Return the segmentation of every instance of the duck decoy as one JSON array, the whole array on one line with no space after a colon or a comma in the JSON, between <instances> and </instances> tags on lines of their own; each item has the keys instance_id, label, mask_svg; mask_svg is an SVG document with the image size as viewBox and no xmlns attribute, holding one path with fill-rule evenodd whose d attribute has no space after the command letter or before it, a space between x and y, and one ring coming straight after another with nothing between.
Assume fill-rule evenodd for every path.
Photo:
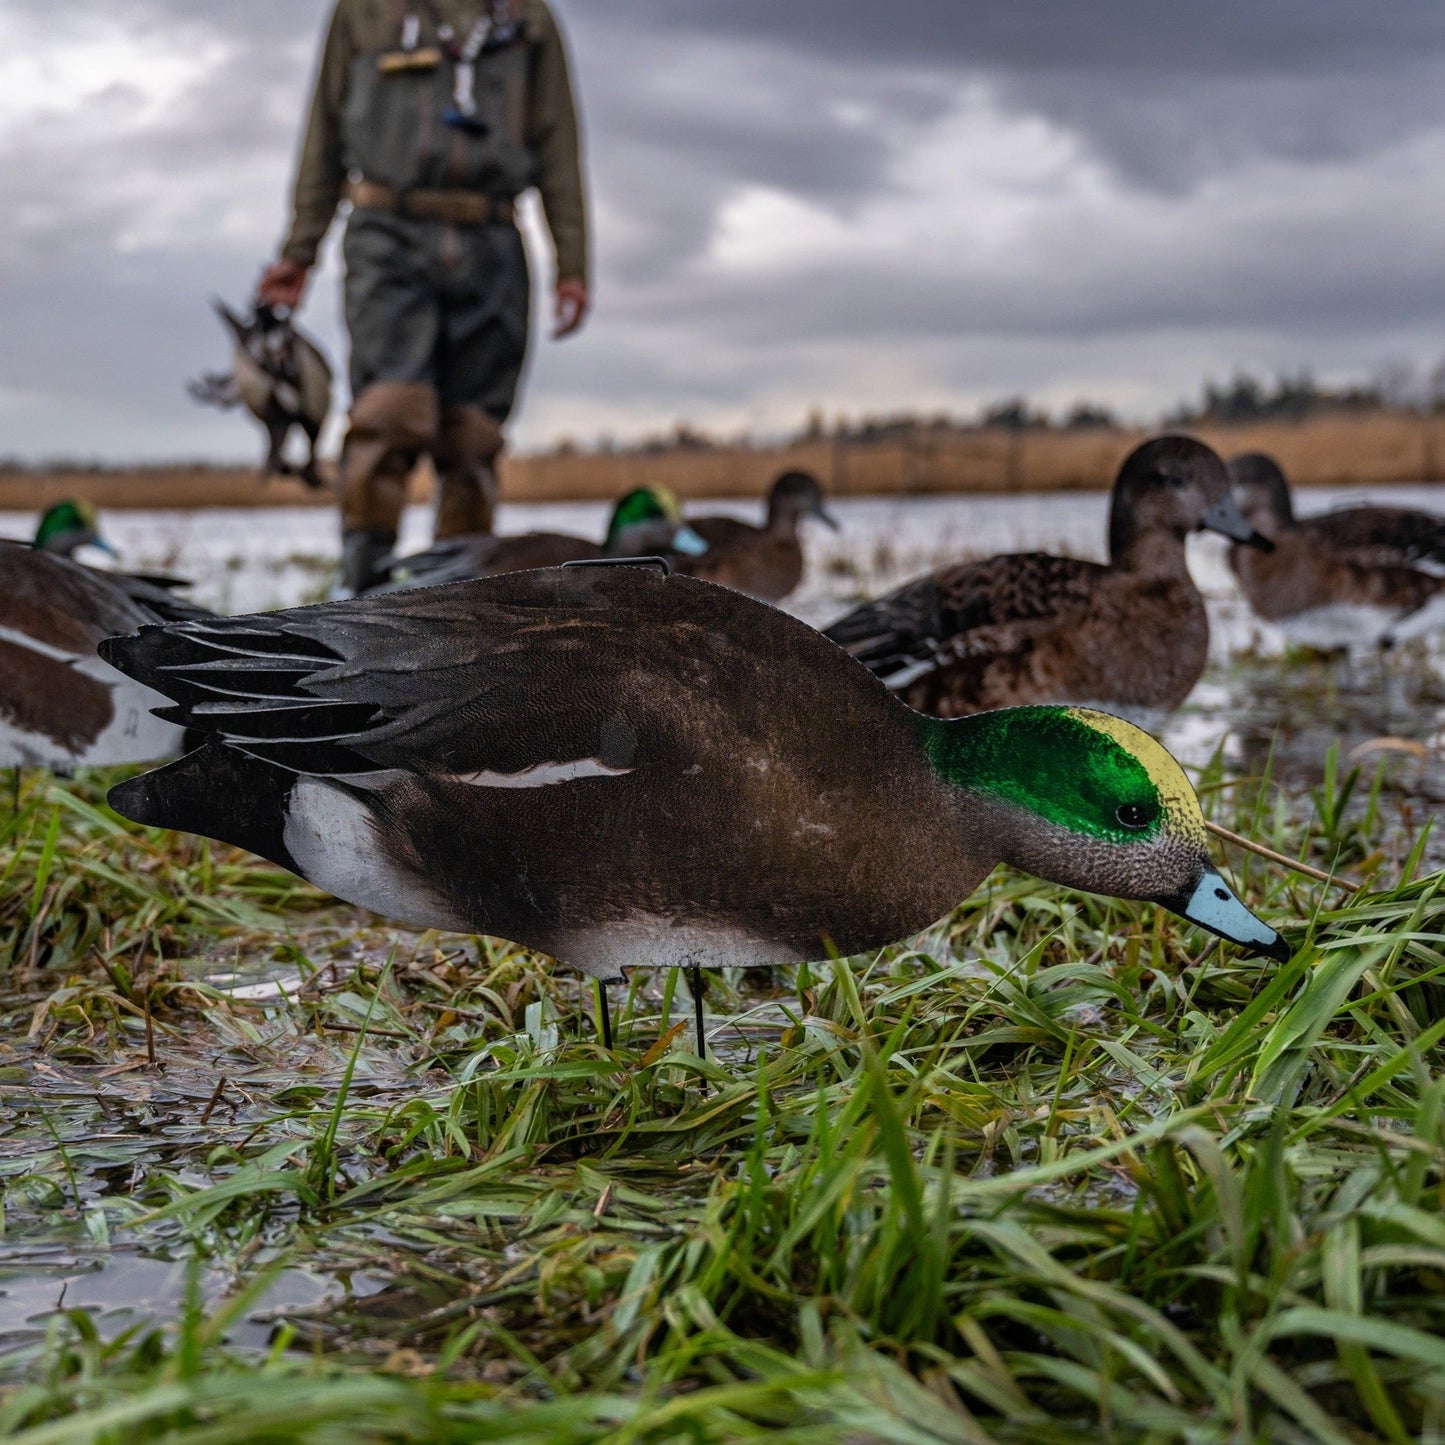
<instances>
[{"instance_id":1,"label":"duck decoy","mask_svg":"<svg viewBox=\"0 0 1445 1445\"><path fill-rule=\"evenodd\" d=\"M267 432L268 447L262 468L263 481L273 475L295 476L311 488L320 489L327 485L317 466L316 446L331 403L332 369L316 342L295 327L291 317L258 302L250 319L243 318L217 298L212 304L235 340L231 373L207 373L187 386L194 400L228 409L242 403ZM307 458L298 466L286 460L283 449L293 427L300 428L308 444Z\"/></svg>"},{"instance_id":2,"label":"duck decoy","mask_svg":"<svg viewBox=\"0 0 1445 1445\"><path fill-rule=\"evenodd\" d=\"M1291 641L1323 651L1387 646L1445 628L1445 518L1425 511L1379 506L1354 507L1296 519L1290 489L1279 463L1265 453L1247 453L1228 463L1237 503L1249 521L1275 544L1268 556L1231 546L1229 563L1254 613L1279 627Z\"/></svg>"},{"instance_id":3,"label":"duck decoy","mask_svg":"<svg viewBox=\"0 0 1445 1445\"><path fill-rule=\"evenodd\" d=\"M676 570L727 586L765 600L782 600L798 586L803 577L804 561L798 528L803 517L815 517L836 531L839 524L825 506L824 497L816 478L804 471L791 470L778 477L769 494L766 520L762 528L728 516L691 517L690 524L708 546L703 555L679 558Z\"/></svg>"},{"instance_id":4,"label":"duck decoy","mask_svg":"<svg viewBox=\"0 0 1445 1445\"><path fill-rule=\"evenodd\" d=\"M172 594L161 580L93 570L56 553L16 542L0 542L0 768L40 767L67 775L84 766L154 761L181 751L183 729L154 715L166 698L103 662L96 651L104 638L150 624L207 615Z\"/></svg>"},{"instance_id":5,"label":"duck decoy","mask_svg":"<svg viewBox=\"0 0 1445 1445\"><path fill-rule=\"evenodd\" d=\"M1118 713L1153 731L1185 699L1206 666L1209 633L1205 604L1186 567L1185 538L1194 530L1209 529L1252 547L1268 549L1271 544L1247 522L1231 498L1226 466L1210 448L1191 437L1170 435L1146 441L1124 459L1113 486L1109 520L1109 564L1037 553L1004 555L944 568L850 612L826 629L826 634L865 664L914 708L938 716L958 716L999 707L1035 703L1076 703Z\"/></svg>"},{"instance_id":6,"label":"duck decoy","mask_svg":"<svg viewBox=\"0 0 1445 1445\"><path fill-rule=\"evenodd\" d=\"M670 560L707 551L707 545L684 519L672 493L661 487L644 487L625 494L615 505L602 544L565 534L538 532L506 536L471 534L441 541L424 551L384 561L383 570L391 579L380 588L428 586L609 557L662 556Z\"/></svg>"},{"instance_id":7,"label":"duck decoy","mask_svg":"<svg viewBox=\"0 0 1445 1445\"><path fill-rule=\"evenodd\" d=\"M77 562L76 553L89 546L117 559L116 549L101 535L95 509L84 499L63 499L46 510L39 520L33 543L34 549ZM134 601L148 608L163 620L180 620L211 615L208 611L176 595L177 590L190 586L188 579L153 573L135 573L106 569L99 573Z\"/></svg>"},{"instance_id":8,"label":"duck decoy","mask_svg":"<svg viewBox=\"0 0 1445 1445\"><path fill-rule=\"evenodd\" d=\"M117 556L115 548L100 534L98 520L94 507L84 499L62 499L51 506L42 514L38 522L33 544L35 548L61 557L72 558L83 547L93 547L113 557Z\"/></svg>"},{"instance_id":9,"label":"duck decoy","mask_svg":"<svg viewBox=\"0 0 1445 1445\"><path fill-rule=\"evenodd\" d=\"M1157 742L1124 721L1082 708L1030 707L946 722L915 713L843 651L798 619L729 589L632 565L547 569L264 614L148 627L102 645L107 661L175 701L162 716L206 736L198 751L111 789L111 806L134 822L204 834L259 853L345 900L412 925L506 937L607 983L632 966L760 966L858 954L910 936L944 916L1001 861L1074 888L1153 901L1246 948L1283 960L1287 945L1234 896L1210 861L1201 808L1180 767Z\"/></svg>"}]
</instances>

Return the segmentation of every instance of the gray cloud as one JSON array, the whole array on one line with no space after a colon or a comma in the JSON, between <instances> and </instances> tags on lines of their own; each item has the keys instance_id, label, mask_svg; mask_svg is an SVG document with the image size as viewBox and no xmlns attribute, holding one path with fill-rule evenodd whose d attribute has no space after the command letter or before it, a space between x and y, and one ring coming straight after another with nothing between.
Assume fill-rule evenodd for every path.
<instances>
[{"instance_id":1,"label":"gray cloud","mask_svg":"<svg viewBox=\"0 0 1445 1445\"><path fill-rule=\"evenodd\" d=\"M1004 390L1081 390L1167 403L1167 389L1238 362L1365 369L1390 354L1417 355L1445 320L1437 273L1443 209L1433 200L1445 151L1445 9L1426 0L1264 0L1252 6L1160 6L1156 0L914 0L890 7L856 0L556 0L571 37L585 111L598 209L599 309L589 335L563 347L538 346L522 436L646 426L670 416L753 418L814 401L859 407L910 387L961 407ZM321 0L249 0L245 6L196 6L189 0L129 0L123 12L107 0L0 0L0 26L60 56L87 34L118 26L144 52L205 59L156 106L152 74L118 77L77 110L67 95L36 97L26 117L0 127L0 262L6 273L6 347L0 355L0 451L251 455L255 440L241 422L192 409L180 383L225 352L205 296L243 297L284 227L287 182L315 51L329 6ZM318 278L307 319L334 346L339 343L333 270ZM756 255L735 255L738 216L752 217Z\"/></svg>"}]
</instances>

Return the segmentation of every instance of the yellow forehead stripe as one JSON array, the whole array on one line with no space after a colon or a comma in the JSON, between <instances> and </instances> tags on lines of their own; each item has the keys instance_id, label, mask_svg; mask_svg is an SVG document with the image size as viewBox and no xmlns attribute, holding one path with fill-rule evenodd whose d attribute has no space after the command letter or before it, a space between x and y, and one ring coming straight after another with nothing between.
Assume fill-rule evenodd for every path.
<instances>
[{"instance_id":1,"label":"yellow forehead stripe","mask_svg":"<svg viewBox=\"0 0 1445 1445\"><path fill-rule=\"evenodd\" d=\"M671 521L680 522L683 516L681 507L673 491L664 484L655 484L648 489L660 506L666 518Z\"/></svg>"},{"instance_id":2,"label":"yellow forehead stripe","mask_svg":"<svg viewBox=\"0 0 1445 1445\"><path fill-rule=\"evenodd\" d=\"M1195 792L1177 761L1154 737L1124 719L1090 709L1074 707L1068 710L1078 721L1109 737L1140 762L1154 785L1174 829L1195 833L1202 839L1205 835L1204 817Z\"/></svg>"}]
</instances>

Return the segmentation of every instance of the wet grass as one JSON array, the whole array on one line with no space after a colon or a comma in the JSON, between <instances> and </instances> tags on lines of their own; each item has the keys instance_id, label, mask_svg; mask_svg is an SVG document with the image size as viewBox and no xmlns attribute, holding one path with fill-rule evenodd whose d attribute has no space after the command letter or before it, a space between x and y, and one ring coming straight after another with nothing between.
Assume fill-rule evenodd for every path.
<instances>
[{"instance_id":1,"label":"wet grass","mask_svg":"<svg viewBox=\"0 0 1445 1445\"><path fill-rule=\"evenodd\" d=\"M1424 834L1389 787L1390 757L1353 766L1337 756L1306 789L1203 771L1205 805L1218 822L1369 884L1352 895L1243 856L1228 860L1243 895L1297 945L1288 965L1242 958L1153 908L1084 898L1003 871L916 946L806 969L713 975L707 997L710 1062L698 1063L684 981L637 976L623 999L616 1055L594 1042L591 992L506 944L386 929L243 854L122 824L102 807L104 778L71 785L28 779L0 840L0 1435L20 1441L733 1441L779 1433L798 1441L1445 1441L1445 876L1424 869Z\"/></svg>"}]
</instances>

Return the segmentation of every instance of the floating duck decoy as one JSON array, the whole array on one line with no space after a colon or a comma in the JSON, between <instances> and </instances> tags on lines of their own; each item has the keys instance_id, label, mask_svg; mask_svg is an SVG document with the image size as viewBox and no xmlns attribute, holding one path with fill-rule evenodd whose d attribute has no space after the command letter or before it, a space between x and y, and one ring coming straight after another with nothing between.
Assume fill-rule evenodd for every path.
<instances>
[{"instance_id":1,"label":"floating duck decoy","mask_svg":"<svg viewBox=\"0 0 1445 1445\"><path fill-rule=\"evenodd\" d=\"M326 485L317 465L316 446L331 403L332 369L316 343L295 327L291 319L260 303L248 321L217 299L213 307L234 336L233 369L230 373L207 373L187 386L194 399L228 409L242 403L266 430L269 445L262 469L263 480L275 474L296 476L308 486L319 489ZM284 446L293 426L301 429L308 443L308 455L299 467L285 459Z\"/></svg>"},{"instance_id":2,"label":"floating duck decoy","mask_svg":"<svg viewBox=\"0 0 1445 1445\"><path fill-rule=\"evenodd\" d=\"M810 473L793 470L778 476L770 492L765 523L761 528L728 516L691 517L690 524L708 546L704 555L678 560L677 571L727 586L765 600L780 600L793 591L803 579L804 561L799 535L799 521L808 516L817 518L836 531L839 523L827 510L819 483Z\"/></svg>"},{"instance_id":3,"label":"floating duck decoy","mask_svg":"<svg viewBox=\"0 0 1445 1445\"><path fill-rule=\"evenodd\" d=\"M49 507L39 519L33 545L38 549L59 556L71 558L82 548L93 547L113 557L117 556L115 549L100 533L96 512L91 504L81 499L64 499Z\"/></svg>"},{"instance_id":4,"label":"floating duck decoy","mask_svg":"<svg viewBox=\"0 0 1445 1445\"><path fill-rule=\"evenodd\" d=\"M171 594L165 580L92 570L57 553L19 543L0 542L0 768L40 767L66 775L83 766L155 761L181 751L184 729L153 715L167 699L101 661L96 648L108 636L167 620L202 617L207 614Z\"/></svg>"},{"instance_id":5,"label":"floating duck decoy","mask_svg":"<svg viewBox=\"0 0 1445 1445\"><path fill-rule=\"evenodd\" d=\"M706 552L707 545L684 519L673 495L664 488L636 488L617 501L602 545L566 534L538 532L508 536L475 533L441 541L424 551L384 562L392 580L381 588L428 586L609 557L661 556L670 560Z\"/></svg>"},{"instance_id":6,"label":"floating duck decoy","mask_svg":"<svg viewBox=\"0 0 1445 1445\"><path fill-rule=\"evenodd\" d=\"M335 896L412 925L506 937L607 983L632 966L771 965L865 952L912 935L948 913L1001 860L1072 888L1154 901L1251 950L1284 960L1288 946L1233 895L1210 861L1203 815L1183 771L1157 742L1121 720L1081 708L1025 708L946 722L914 713L864 668L800 620L731 590L634 566L585 564L264 614L154 627L103 644L105 659L175 700L165 719L206 734L198 751L111 789L111 806L134 822L191 831L244 847L298 873Z\"/></svg>"},{"instance_id":7,"label":"floating duck decoy","mask_svg":"<svg viewBox=\"0 0 1445 1445\"><path fill-rule=\"evenodd\" d=\"M1297 520L1286 478L1273 457L1253 452L1230 460L1229 467L1239 508L1255 527L1275 543L1268 556L1231 546L1229 562L1254 613L1279 626L1290 640L1322 651L1385 646L1445 628L1445 518L1422 510L1362 505Z\"/></svg>"},{"instance_id":8,"label":"floating duck decoy","mask_svg":"<svg viewBox=\"0 0 1445 1445\"><path fill-rule=\"evenodd\" d=\"M87 547L96 549L114 558L118 557L116 550L100 533L95 509L85 500L65 499L51 506L39 519L33 545L35 549L79 563L78 552ZM106 568L101 574L134 601L150 609L160 620L182 620L210 615L208 611L176 595L176 590L190 586L189 580L168 575L130 573Z\"/></svg>"},{"instance_id":9,"label":"floating duck decoy","mask_svg":"<svg viewBox=\"0 0 1445 1445\"><path fill-rule=\"evenodd\" d=\"M1204 603L1187 569L1185 538L1203 528L1266 551L1271 544L1250 526L1231 498L1228 474L1221 459L1203 443L1185 436L1165 436L1143 443L1124 460L1114 484L1110 509L1108 565L1039 553L1003 555L941 569L851 612L827 628L825 634L858 658L914 708L938 716L957 716L1010 705L1051 702L1095 705L1155 730L1191 691L1207 661L1208 623Z\"/></svg>"}]
</instances>

